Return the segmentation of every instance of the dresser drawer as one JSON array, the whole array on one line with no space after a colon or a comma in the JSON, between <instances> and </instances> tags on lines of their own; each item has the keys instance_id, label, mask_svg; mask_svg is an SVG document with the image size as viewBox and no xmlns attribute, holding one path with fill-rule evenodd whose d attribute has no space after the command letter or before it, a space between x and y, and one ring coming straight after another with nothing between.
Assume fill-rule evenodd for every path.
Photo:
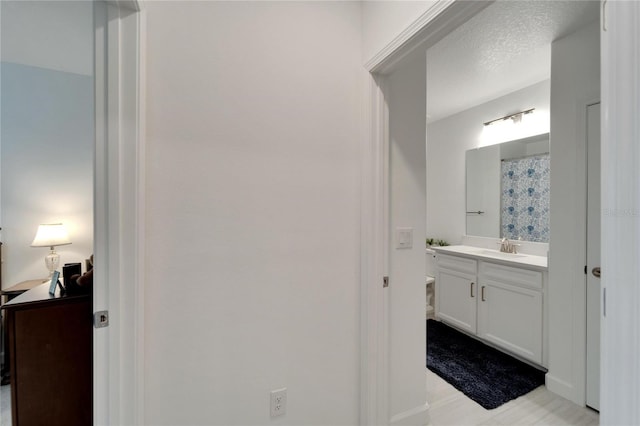
<instances>
[{"instance_id":1,"label":"dresser drawer","mask_svg":"<svg viewBox=\"0 0 640 426\"><path fill-rule=\"evenodd\" d=\"M438 268L443 268L453 270L470 274L476 275L477 271L477 260L463 257L453 256L437 253L437 264Z\"/></svg>"},{"instance_id":2,"label":"dresser drawer","mask_svg":"<svg viewBox=\"0 0 640 426\"><path fill-rule=\"evenodd\" d=\"M543 279L542 272L492 263L484 261L480 263L479 274L481 278L486 278L500 282L538 289L542 289L543 285Z\"/></svg>"}]
</instances>

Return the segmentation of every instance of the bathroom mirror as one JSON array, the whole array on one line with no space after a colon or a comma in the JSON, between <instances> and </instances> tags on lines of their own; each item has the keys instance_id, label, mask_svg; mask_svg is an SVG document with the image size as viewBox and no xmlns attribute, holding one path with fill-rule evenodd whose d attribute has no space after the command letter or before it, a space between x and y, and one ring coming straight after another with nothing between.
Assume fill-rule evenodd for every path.
<instances>
[{"instance_id":1,"label":"bathroom mirror","mask_svg":"<svg viewBox=\"0 0 640 426\"><path fill-rule=\"evenodd\" d=\"M550 189L549 170L549 133L528 138L474 149L466 151L466 235L500 238L521 239L526 241L549 242L549 197Z\"/></svg>"}]
</instances>

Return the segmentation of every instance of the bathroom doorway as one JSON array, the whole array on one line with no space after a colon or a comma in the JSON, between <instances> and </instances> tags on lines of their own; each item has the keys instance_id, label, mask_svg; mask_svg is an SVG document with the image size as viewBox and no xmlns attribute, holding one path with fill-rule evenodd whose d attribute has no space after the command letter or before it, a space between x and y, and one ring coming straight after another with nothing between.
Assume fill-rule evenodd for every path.
<instances>
[{"instance_id":1,"label":"bathroom doorway","mask_svg":"<svg viewBox=\"0 0 640 426\"><path fill-rule=\"evenodd\" d=\"M618 98L614 96L605 103L605 111L610 111L616 107L633 109L633 101L635 94L622 90L614 76L626 81L633 80L625 72L628 68L622 67L616 70L615 66L621 62L623 56L634 58L632 53L637 47L637 43L619 43L620 40L624 40L622 29L628 30L633 27L632 22L621 19L626 14L630 15L638 11L633 8L622 7L616 8L606 3L599 3L607 12L607 16L612 16L611 21L620 25L621 30L617 32L611 30L611 26L608 33L602 32L603 47L607 48L602 52L603 56L600 62L603 66L605 71L611 71L611 75L606 75L602 78L604 94L610 95L617 94ZM602 395L603 405L608 402L607 418L621 418L628 419L636 413L635 408L623 405L624 398L620 399L621 392L615 393L615 382L611 378L617 374L617 380L621 380L625 383L620 389L633 390L634 386L628 382L629 374L624 368L629 366L628 359L624 357L615 349L620 347L620 339L614 339L622 335L629 336L628 330L623 333L615 331L624 321L625 315L634 315L623 309L620 304L621 300L610 298L617 309L609 311L609 315L612 319L610 327L605 325L603 337L603 342L602 351L605 363L608 368L608 374L604 376L605 380L604 386L611 385L608 392ZM578 266L572 263L570 284L573 289L565 295L572 300L578 299L583 307L576 306L573 317L569 317L571 312L565 309L567 316L566 321L557 325L561 327L576 327L580 329L585 325L585 330L579 330L566 340L574 346L568 350L575 355L569 362L572 371L569 372L571 378L577 378L583 382L565 390L567 397L579 401L581 392L584 398L584 387L579 385L584 383L584 369L586 369L581 352L585 352L586 316L584 293L580 290L585 288L573 279L575 275L581 275L576 278L581 280L584 275L584 253L581 249L575 259L580 259ZM608 189L613 195L607 199L608 202L617 201L624 191L616 191L615 188L621 188L626 191L632 186L624 180L624 176L631 176L633 170L633 160L623 155L629 147L626 139L623 143L618 140L610 150L612 154L612 160L607 162L613 167L622 164L622 170L627 174L619 175L617 181L617 186L613 186L611 179L604 179L608 185ZM626 287L621 288L621 293L625 296L632 296L633 275L629 256L625 257L611 245L607 246L607 242L611 243L613 237L608 232L609 238L602 241L610 250L605 252L604 262L616 263L623 266L619 269L623 272L618 273L618 268L610 270L614 275L626 278ZM614 118L618 118L617 122L623 127L625 137L633 134L633 128L627 116L620 114L612 114ZM377 118L373 132L374 138L381 139L378 135L386 125L385 120ZM620 226L621 218L615 217L613 219L603 221L603 229L609 224L608 231L613 230L614 226ZM625 346L631 354L637 349L637 345L632 342ZM572 212L568 216L574 219L585 211L583 206L579 212ZM633 247L630 237L624 240L625 249ZM608 136L613 136L614 131L605 125L604 128ZM376 194L382 194L381 187L374 184ZM584 235L584 227L578 225L576 229ZM376 104L378 98L374 93L372 105ZM575 239L568 239L569 243L575 244ZM600 86L596 83L592 83L594 89ZM613 356L615 362L606 363L607 358L610 362ZM610 252L615 254L609 257L605 255ZM594 94L586 99L595 99ZM376 165L376 156L371 163ZM377 112L373 112L374 117L378 116ZM585 135L582 126L578 126ZM625 202L634 202L625 198ZM606 396L616 394L613 398ZM603 176L611 176L611 174L603 174ZM378 142L377 147L383 147ZM381 235L381 231L374 235ZM562 303L563 298L557 302ZM379 176L375 172L373 176ZM578 206L584 204L578 202ZM622 364L622 368L616 364ZM631 54L622 55L627 52ZM596 29L599 27L596 22ZM609 146L608 142L605 146Z\"/></svg>"},{"instance_id":2,"label":"bathroom doorway","mask_svg":"<svg viewBox=\"0 0 640 426\"><path fill-rule=\"evenodd\" d=\"M479 146L483 122L532 107L526 96L505 107L503 113L484 117L476 109L495 100L508 96L551 80L551 42L579 32L588 26L593 26L597 35L597 20L599 13L597 4L573 4L586 9L574 9L574 15L555 15L552 9L561 4L553 2L545 3L531 2L528 6L541 6L539 10L528 13L510 8L515 6L507 2L496 2L449 35L427 52L427 192L426 237L445 240L451 244L458 244L462 235L466 235L464 198L465 188L464 151ZM578 388L582 387L582 378L571 371L580 356L579 351L562 356L569 360L566 367L554 370L574 381ZM525 27L535 20L531 18L548 6L544 13L549 22L554 22L556 26L549 33L539 27L535 28ZM486 71L492 77L502 72L505 86L488 80L477 87L467 87L476 77ZM556 392L579 403L581 396L570 389L558 389L559 380L552 383ZM568 287L560 292L550 292L556 307L563 300L570 300L572 295ZM462 129L462 125L454 123L456 115L465 115L469 122L475 120L476 128ZM472 31L476 19L490 21L499 17L500 21L486 27L477 26L478 34ZM521 72L515 71L522 53L535 63L524 64ZM545 313L545 320L555 322L544 325L554 331L560 315L550 317ZM510 22L521 26L523 38L518 39L517 32L503 23ZM465 40L469 41L457 51L446 43L454 44ZM546 74L533 78L540 66L546 66ZM439 112L439 97L443 98L442 105L448 107L449 111ZM547 91L546 105L550 109L550 85L543 89ZM479 60L471 68L464 65L466 57L473 65L473 60ZM457 74L467 76L456 80L457 84L450 80ZM468 100L468 104L455 104L455 99ZM430 60L442 62L432 69ZM572 282L583 277L572 277L564 282ZM580 300L578 310L585 309L584 302ZM506 34L500 35L500 27L505 27ZM584 332L575 332L579 340ZM565 343L555 344L556 350ZM448 121L448 126L436 126ZM483 94L473 101L472 96ZM491 39L484 45L484 37ZM558 144L559 151L563 150L562 144ZM558 164L568 163L562 159ZM547 340L545 346L548 351L549 344ZM564 335L572 333L569 329ZM494 238L502 237L497 233ZM553 146L551 155L553 164ZM580 350L584 351L583 343Z\"/></svg>"}]
</instances>

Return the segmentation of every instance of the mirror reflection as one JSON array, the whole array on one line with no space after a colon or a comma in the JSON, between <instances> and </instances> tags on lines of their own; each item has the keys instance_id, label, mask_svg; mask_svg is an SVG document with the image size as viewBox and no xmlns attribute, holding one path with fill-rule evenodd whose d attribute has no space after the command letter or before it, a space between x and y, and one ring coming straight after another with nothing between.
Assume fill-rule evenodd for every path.
<instances>
[{"instance_id":1,"label":"mirror reflection","mask_svg":"<svg viewBox=\"0 0 640 426\"><path fill-rule=\"evenodd\" d=\"M549 242L549 195L550 191L549 134L543 134L538 136L470 150L466 152L466 235L500 238L519 239L536 242Z\"/></svg>"}]
</instances>

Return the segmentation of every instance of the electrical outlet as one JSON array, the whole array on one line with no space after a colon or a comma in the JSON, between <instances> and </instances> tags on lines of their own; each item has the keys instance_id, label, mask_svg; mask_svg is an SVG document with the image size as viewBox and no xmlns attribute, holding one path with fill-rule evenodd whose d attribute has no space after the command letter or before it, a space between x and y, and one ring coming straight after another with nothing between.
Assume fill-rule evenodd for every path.
<instances>
[{"instance_id":1,"label":"electrical outlet","mask_svg":"<svg viewBox=\"0 0 640 426\"><path fill-rule=\"evenodd\" d=\"M270 401L271 417L274 417L284 415L286 412L286 404L287 400L286 387L281 389L273 390L270 394Z\"/></svg>"}]
</instances>

